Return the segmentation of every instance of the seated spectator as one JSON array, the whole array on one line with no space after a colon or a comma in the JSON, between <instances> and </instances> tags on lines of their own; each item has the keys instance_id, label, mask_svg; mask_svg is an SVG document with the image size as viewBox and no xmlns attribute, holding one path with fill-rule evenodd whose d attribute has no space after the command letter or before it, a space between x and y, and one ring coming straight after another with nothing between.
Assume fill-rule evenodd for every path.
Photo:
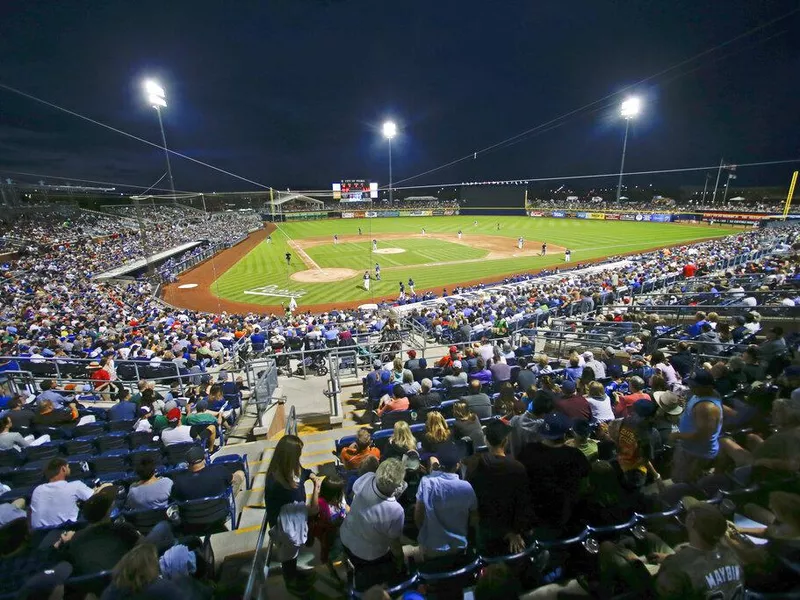
<instances>
[{"instance_id":1,"label":"seated spectator","mask_svg":"<svg viewBox=\"0 0 800 600\"><path fill-rule=\"evenodd\" d=\"M469 376L472 380L477 380L483 385L490 385L492 382L492 372L486 367L486 363L483 358L478 358L476 362L476 371Z\"/></svg>"},{"instance_id":2,"label":"seated spectator","mask_svg":"<svg viewBox=\"0 0 800 600\"><path fill-rule=\"evenodd\" d=\"M654 419L653 426L659 433L660 440L662 445L667 445L669 441L669 435L674 431L678 431L678 421L679 417L683 411L683 406L680 397L672 392L665 391L663 392L654 392L653 397L658 407L658 411Z\"/></svg>"},{"instance_id":3,"label":"seated spectator","mask_svg":"<svg viewBox=\"0 0 800 600\"><path fill-rule=\"evenodd\" d=\"M108 409L109 421L134 421L137 417L137 405L130 400L130 393L124 388L118 395L118 402L110 408Z\"/></svg>"},{"instance_id":4,"label":"seated spectator","mask_svg":"<svg viewBox=\"0 0 800 600\"><path fill-rule=\"evenodd\" d=\"M425 377L420 383L420 388L419 393L414 396L409 398L409 404L411 409L418 410L422 408L426 408L440 405L442 401L442 397L438 392L432 391L432 381Z\"/></svg>"},{"instance_id":5,"label":"seated spectator","mask_svg":"<svg viewBox=\"0 0 800 600\"><path fill-rule=\"evenodd\" d=\"M663 352L659 350L655 350L651 355L650 364L655 370L663 375L663 376L670 390L680 383L680 379L676 370L671 364L671 360L667 359Z\"/></svg>"},{"instance_id":6,"label":"seated spectator","mask_svg":"<svg viewBox=\"0 0 800 600\"><path fill-rule=\"evenodd\" d=\"M178 408L173 408L168 413L166 418L168 423L166 428L161 431L161 441L164 446L180 443L190 442L194 441L191 434L191 426L181 424L181 410Z\"/></svg>"},{"instance_id":7,"label":"seated spectator","mask_svg":"<svg viewBox=\"0 0 800 600\"><path fill-rule=\"evenodd\" d=\"M373 446L370 430L366 428L360 428L357 434L356 441L348 446L341 449L340 458L346 470L353 470L357 469L363 460L370 455L380 459L380 451Z\"/></svg>"},{"instance_id":8,"label":"seated spectator","mask_svg":"<svg viewBox=\"0 0 800 600\"><path fill-rule=\"evenodd\" d=\"M366 589L377 583L390 583L401 572L403 563L403 551L401 539L406 513L395 497L404 489L406 469L401 460L389 459L380 464L376 472L363 474L353 485L354 496L350 511L345 518L340 530L340 538L346 552L355 569L360 589Z\"/></svg>"},{"instance_id":9,"label":"seated spectator","mask_svg":"<svg viewBox=\"0 0 800 600\"><path fill-rule=\"evenodd\" d=\"M415 381L414 381L412 372L408 370L404 370L403 375L403 380L402 384L404 391L407 396L413 396L418 394L421 390L421 384Z\"/></svg>"},{"instance_id":10,"label":"seated spectator","mask_svg":"<svg viewBox=\"0 0 800 600\"><path fill-rule=\"evenodd\" d=\"M145 456L135 464L135 470L139 480L131 485L125 501L125 508L130 510L161 509L167 508L173 484L172 478L156 476L156 464L152 457Z\"/></svg>"},{"instance_id":11,"label":"seated spectator","mask_svg":"<svg viewBox=\"0 0 800 600\"><path fill-rule=\"evenodd\" d=\"M605 392L603 385L598 382L592 382L589 386L589 394L586 399L591 409L593 419L599 422L605 422L614 420L615 416L611 406L611 400Z\"/></svg>"},{"instance_id":12,"label":"seated spectator","mask_svg":"<svg viewBox=\"0 0 800 600\"><path fill-rule=\"evenodd\" d=\"M650 396L644 392L645 382L641 377L633 376L628 379L630 394L623 394L617 391L612 392L616 402L613 408L615 416L622 418L629 414L629 410L637 400L649 400Z\"/></svg>"},{"instance_id":13,"label":"seated spectator","mask_svg":"<svg viewBox=\"0 0 800 600\"><path fill-rule=\"evenodd\" d=\"M656 449L656 443L661 440L654 437L653 422L659 407L651 400L639 400L632 407L632 414L624 419L620 425L617 439L618 455L618 461L624 480L625 486L630 490L641 490L649 480L660 481L661 477L653 465Z\"/></svg>"},{"instance_id":14,"label":"seated spectator","mask_svg":"<svg viewBox=\"0 0 800 600\"><path fill-rule=\"evenodd\" d=\"M419 363L419 367L417 369L413 369L412 372L415 381L421 381L425 379L433 379L434 371L428 367L427 359L423 358L418 359Z\"/></svg>"},{"instance_id":15,"label":"seated spectator","mask_svg":"<svg viewBox=\"0 0 800 600\"><path fill-rule=\"evenodd\" d=\"M601 581L600 588L605 593L621 592L647 594L655 588L657 598L706 598L710 594L722 598L735 598L744 583L744 572L734 552L722 542L728 527L726 520L715 506L695 501L690 504L685 521L689 542L676 551L655 534L648 532L641 541L631 537L624 538L618 543L605 542L601 545L600 556ZM648 564L661 565L655 569L658 574L653 582L648 574L650 570L640 561L639 556L646 556Z\"/></svg>"},{"instance_id":16,"label":"seated spectator","mask_svg":"<svg viewBox=\"0 0 800 600\"><path fill-rule=\"evenodd\" d=\"M579 493L583 479L588 476L590 468L588 460L581 451L565 445L565 438L572 426L571 419L560 413L551 413L544 418L544 422L539 431L540 441L528 443L521 451L519 459L526 469L532 495L532 506L540 525L559 533L570 520L573 508L579 498Z\"/></svg>"},{"instance_id":17,"label":"seated spectator","mask_svg":"<svg viewBox=\"0 0 800 600\"><path fill-rule=\"evenodd\" d=\"M603 364L604 362L606 376L614 378L621 377L624 373L622 362L617 356L616 350L612 346L607 346L604 351Z\"/></svg>"},{"instance_id":18,"label":"seated spectator","mask_svg":"<svg viewBox=\"0 0 800 600\"><path fill-rule=\"evenodd\" d=\"M31 527L35 529L56 527L77 521L79 516L78 501L85 501L112 484L105 484L93 489L88 487L81 481L66 481L71 474L69 464L62 458L53 458L47 464L44 470L44 475L47 482L36 487L33 492L31 499L30 511L31 515Z\"/></svg>"},{"instance_id":19,"label":"seated spectator","mask_svg":"<svg viewBox=\"0 0 800 600\"><path fill-rule=\"evenodd\" d=\"M456 346L451 346L449 349L448 355L445 356L436 363L436 366L445 369L449 369L453 367L455 362L460 362L459 358L460 360L458 349ZM460 369L460 363L459 366Z\"/></svg>"},{"instance_id":20,"label":"seated spectator","mask_svg":"<svg viewBox=\"0 0 800 600\"><path fill-rule=\"evenodd\" d=\"M602 362L594 358L594 354L590 351L586 351L581 355L585 362L584 367L592 369L593 372L596 379L604 379L606 376L606 365Z\"/></svg>"},{"instance_id":21,"label":"seated spectator","mask_svg":"<svg viewBox=\"0 0 800 600\"><path fill-rule=\"evenodd\" d=\"M469 386L469 394L461 398L468 405L469 409L477 415L479 419L492 417L492 406L490 397L481 391L481 382L476 379L471 379Z\"/></svg>"},{"instance_id":22,"label":"seated spectator","mask_svg":"<svg viewBox=\"0 0 800 600\"><path fill-rule=\"evenodd\" d=\"M763 381L766 375L766 371L760 360L760 355L757 346L749 346L742 354L742 359L744 362L744 366L742 367L742 371L746 379L747 383L752 383L756 381Z\"/></svg>"},{"instance_id":23,"label":"seated spectator","mask_svg":"<svg viewBox=\"0 0 800 600\"><path fill-rule=\"evenodd\" d=\"M513 384L506 382L500 385L499 397L494 400L492 411L493 415L510 419L517 414L522 414L525 410L525 403L521 400L517 399Z\"/></svg>"},{"instance_id":24,"label":"seated spectator","mask_svg":"<svg viewBox=\"0 0 800 600\"><path fill-rule=\"evenodd\" d=\"M564 377L568 380L576 382L580 379L583 371L583 367L579 363L579 358L576 356L570 358L568 367L566 368L564 373Z\"/></svg>"},{"instance_id":25,"label":"seated spectator","mask_svg":"<svg viewBox=\"0 0 800 600\"><path fill-rule=\"evenodd\" d=\"M419 361L416 357L417 355L416 350L412 349L407 351L408 358L404 364L404 368L413 372L415 370L419 368Z\"/></svg>"},{"instance_id":26,"label":"seated spectator","mask_svg":"<svg viewBox=\"0 0 800 600\"><path fill-rule=\"evenodd\" d=\"M578 394L582 395L587 396L589 391L589 385L595 381L595 377L594 372L590 367L583 367L583 370L579 379L577 380L576 385Z\"/></svg>"},{"instance_id":27,"label":"seated spectator","mask_svg":"<svg viewBox=\"0 0 800 600\"><path fill-rule=\"evenodd\" d=\"M409 400L403 387L399 382L393 385L392 396L386 395L381 398L376 413L380 416L387 412L408 410L410 405Z\"/></svg>"},{"instance_id":28,"label":"seated spectator","mask_svg":"<svg viewBox=\"0 0 800 600\"><path fill-rule=\"evenodd\" d=\"M553 411L553 402L550 396L544 393L533 393L529 391L532 399L527 411L510 419L511 430L509 440L509 448L512 456L518 458L523 448L529 443L540 440L539 431L544 422L544 417Z\"/></svg>"},{"instance_id":29,"label":"seated spectator","mask_svg":"<svg viewBox=\"0 0 800 600\"><path fill-rule=\"evenodd\" d=\"M696 337L694 339L698 348L699 353L706 355L717 356L721 355L725 349L721 341L718 333L711 328L710 324L706 322L701 327L701 333Z\"/></svg>"},{"instance_id":30,"label":"seated spectator","mask_svg":"<svg viewBox=\"0 0 800 600\"><path fill-rule=\"evenodd\" d=\"M546 354L542 354L536 356L534 361L535 371L537 375L551 374L553 370L549 363L549 358ZM534 369L532 366L531 368L533 371Z\"/></svg>"},{"instance_id":31,"label":"seated spectator","mask_svg":"<svg viewBox=\"0 0 800 600\"><path fill-rule=\"evenodd\" d=\"M514 352L517 357L530 356L534 354L534 349L530 342L529 338L525 336L521 336L518 348Z\"/></svg>"},{"instance_id":32,"label":"seated spectator","mask_svg":"<svg viewBox=\"0 0 800 600\"><path fill-rule=\"evenodd\" d=\"M188 600L188 596L184 592L183 586L161 576L159 566L159 559L156 546L149 543L142 543L133 547L117 564L113 572L111 584L103 594L101 600L128 600L150 598Z\"/></svg>"},{"instance_id":33,"label":"seated spectator","mask_svg":"<svg viewBox=\"0 0 800 600\"><path fill-rule=\"evenodd\" d=\"M33 436L24 437L19 433L11 432L12 422L10 416L0 417L0 450L4 450L15 449L20 451L30 445L33 441Z\"/></svg>"},{"instance_id":34,"label":"seated spectator","mask_svg":"<svg viewBox=\"0 0 800 600\"><path fill-rule=\"evenodd\" d=\"M399 421L395 423L392 436L389 438L389 442L381 454L381 459L384 460L388 458L401 458L407 455L408 451L417 451L417 440L413 435L407 422L403 421Z\"/></svg>"},{"instance_id":35,"label":"seated spectator","mask_svg":"<svg viewBox=\"0 0 800 600\"><path fill-rule=\"evenodd\" d=\"M766 331L766 339L758 348L761 364L765 368L766 372L774 375L779 373L786 365L784 362L788 363L790 354L784 338L784 331L782 327L776 326Z\"/></svg>"},{"instance_id":36,"label":"seated spectator","mask_svg":"<svg viewBox=\"0 0 800 600\"><path fill-rule=\"evenodd\" d=\"M697 337L702 331L702 327L704 324L708 324L707 317L706 313L702 311L698 311L695 315L693 323L686 327L686 331L687 335L691 338ZM709 330L711 327L709 324Z\"/></svg>"},{"instance_id":37,"label":"seated spectator","mask_svg":"<svg viewBox=\"0 0 800 600\"><path fill-rule=\"evenodd\" d=\"M529 367L527 358L519 358L517 363L520 368L517 374L516 384L520 390L527 390L537 385L537 376Z\"/></svg>"},{"instance_id":38,"label":"seated spectator","mask_svg":"<svg viewBox=\"0 0 800 600\"><path fill-rule=\"evenodd\" d=\"M463 372L461 368L462 367L460 359L451 363L451 374L445 376L442 380L442 385L448 389L452 387L466 385L468 380L468 376L466 372Z\"/></svg>"},{"instance_id":39,"label":"seated spectator","mask_svg":"<svg viewBox=\"0 0 800 600\"><path fill-rule=\"evenodd\" d=\"M216 413L209 410L209 404L207 400L201 399L195 403L195 412L187 415L182 419L183 423L193 428L193 432L198 432L203 437L208 440L208 448L214 450L218 428L222 427L223 420L221 411Z\"/></svg>"},{"instance_id":40,"label":"seated spectator","mask_svg":"<svg viewBox=\"0 0 800 600\"><path fill-rule=\"evenodd\" d=\"M568 447L572 447L581 451L590 463L594 462L598 460L598 444L596 440L590 438L591 432L591 428L588 421L582 419L578 419L573 422L572 430L572 438L567 440L565 444Z\"/></svg>"},{"instance_id":41,"label":"seated spectator","mask_svg":"<svg viewBox=\"0 0 800 600\"><path fill-rule=\"evenodd\" d=\"M55 426L74 423L78 418L78 410L75 404L70 404L67 408L61 409L55 409L50 400L43 400L39 405L39 411L33 416L32 424L42 426Z\"/></svg>"},{"instance_id":42,"label":"seated spectator","mask_svg":"<svg viewBox=\"0 0 800 600\"><path fill-rule=\"evenodd\" d=\"M510 381L511 377L511 367L507 364L505 362L493 361L489 368L492 376L492 380L497 384Z\"/></svg>"},{"instance_id":43,"label":"seated spectator","mask_svg":"<svg viewBox=\"0 0 800 600\"><path fill-rule=\"evenodd\" d=\"M520 552L526 547L524 536L533 526L532 502L528 480L524 466L512 457L506 455L505 449L511 428L500 420L493 420L486 427L485 437L490 451L472 455L466 462L466 480L473 486L478 502L478 549L481 554L489 556Z\"/></svg>"},{"instance_id":44,"label":"seated spectator","mask_svg":"<svg viewBox=\"0 0 800 600\"><path fill-rule=\"evenodd\" d=\"M433 558L460 553L467 549L469 528L477 524L477 512L478 504L475 492L469 483L461 480L457 474L460 468L460 458L454 448L430 458L431 465L430 474L421 478L417 492L414 513L414 521L419 530L418 542L419 546L418 551L422 562Z\"/></svg>"},{"instance_id":45,"label":"seated spectator","mask_svg":"<svg viewBox=\"0 0 800 600\"><path fill-rule=\"evenodd\" d=\"M171 494L172 499L180 501L200 499L225 494L230 486L232 487L233 497L237 495L245 480L244 473L240 471L231 472L222 465L206 465L205 453L201 447L192 447L187 451L186 458L188 465L188 471L178 473L174 476Z\"/></svg>"},{"instance_id":46,"label":"seated spectator","mask_svg":"<svg viewBox=\"0 0 800 600\"><path fill-rule=\"evenodd\" d=\"M47 379L42 381L40 384L41 393L37 395L35 401L37 405L46 400L50 401L55 409L59 409L64 408L66 401L64 396L56 390L56 381Z\"/></svg>"},{"instance_id":47,"label":"seated spectator","mask_svg":"<svg viewBox=\"0 0 800 600\"><path fill-rule=\"evenodd\" d=\"M30 427L36 414L26 406L21 395L15 394L12 398L7 407L9 409L7 415L11 420L13 429L17 430L23 427Z\"/></svg>"},{"instance_id":48,"label":"seated spectator","mask_svg":"<svg viewBox=\"0 0 800 600\"><path fill-rule=\"evenodd\" d=\"M427 414L426 421L426 429L422 441L422 448L427 452L435 454L441 448L454 445L452 436L449 428L442 414L437 411L432 411Z\"/></svg>"},{"instance_id":49,"label":"seated spectator","mask_svg":"<svg viewBox=\"0 0 800 600\"><path fill-rule=\"evenodd\" d=\"M456 402L453 407L453 412L455 420L452 430L454 439L459 439L470 438L473 448L484 447L486 443L480 421L476 414L470 408L466 401L463 399Z\"/></svg>"},{"instance_id":50,"label":"seated spectator","mask_svg":"<svg viewBox=\"0 0 800 600\"><path fill-rule=\"evenodd\" d=\"M591 407L585 397L576 393L576 386L575 382L569 380L563 382L561 386L561 395L553 400L554 410L563 414L572 420L578 419L591 420L593 416Z\"/></svg>"},{"instance_id":51,"label":"seated spectator","mask_svg":"<svg viewBox=\"0 0 800 600\"><path fill-rule=\"evenodd\" d=\"M682 379L688 377L692 369L695 362L695 357L690 351L689 344L684 341L678 343L676 352L670 356L669 361L670 365L673 366L676 372Z\"/></svg>"}]
</instances>

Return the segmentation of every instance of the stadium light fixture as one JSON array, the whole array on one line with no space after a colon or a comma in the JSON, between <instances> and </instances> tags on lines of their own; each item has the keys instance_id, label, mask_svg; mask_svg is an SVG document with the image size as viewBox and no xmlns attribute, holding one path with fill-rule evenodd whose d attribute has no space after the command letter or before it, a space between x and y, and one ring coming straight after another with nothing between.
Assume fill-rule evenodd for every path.
<instances>
[{"instance_id":1,"label":"stadium light fixture","mask_svg":"<svg viewBox=\"0 0 800 600\"><path fill-rule=\"evenodd\" d=\"M389 163L389 196L390 204L393 200L392 175L392 139L397 135L397 126L392 120L388 120L383 123L382 130L383 135L388 141Z\"/></svg>"},{"instance_id":2,"label":"stadium light fixture","mask_svg":"<svg viewBox=\"0 0 800 600\"><path fill-rule=\"evenodd\" d=\"M636 117L641 112L641 100L637 97L628 97L622 103L620 109L620 114L625 120L625 130L619 179L617 188L616 201L619 202L621 197L621 190L623 177L629 127L631 119Z\"/></svg>"},{"instance_id":3,"label":"stadium light fixture","mask_svg":"<svg viewBox=\"0 0 800 600\"><path fill-rule=\"evenodd\" d=\"M161 133L170 187L172 193L173 201L175 201L175 189L170 160L161 113L161 109L167 107L166 96L165 90L157 81L150 79L146 79L143 83L144 90L148 101L152 107L156 110Z\"/></svg>"}]
</instances>

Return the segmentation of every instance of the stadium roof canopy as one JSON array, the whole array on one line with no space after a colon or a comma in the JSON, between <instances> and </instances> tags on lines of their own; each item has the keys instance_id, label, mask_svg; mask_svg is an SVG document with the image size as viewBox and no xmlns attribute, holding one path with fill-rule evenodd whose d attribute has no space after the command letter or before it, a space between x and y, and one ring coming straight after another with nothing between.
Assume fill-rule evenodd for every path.
<instances>
[{"instance_id":1,"label":"stadium roof canopy","mask_svg":"<svg viewBox=\"0 0 800 600\"><path fill-rule=\"evenodd\" d=\"M295 201L299 201L317 205L324 206L324 202L308 196L299 193L283 192L277 192L271 203L275 205L282 205L288 202Z\"/></svg>"}]
</instances>

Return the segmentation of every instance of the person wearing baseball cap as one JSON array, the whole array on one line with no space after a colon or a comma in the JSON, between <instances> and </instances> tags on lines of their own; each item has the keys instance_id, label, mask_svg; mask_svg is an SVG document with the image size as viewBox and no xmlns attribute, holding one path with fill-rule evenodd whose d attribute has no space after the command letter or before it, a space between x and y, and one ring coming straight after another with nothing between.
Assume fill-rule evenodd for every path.
<instances>
[{"instance_id":1,"label":"person wearing baseball cap","mask_svg":"<svg viewBox=\"0 0 800 600\"><path fill-rule=\"evenodd\" d=\"M55 565L30 577L22 586L17 593L18 600L51 600L64 598L64 584L72 574L73 568L68 562L63 561Z\"/></svg>"},{"instance_id":2,"label":"person wearing baseball cap","mask_svg":"<svg viewBox=\"0 0 800 600\"><path fill-rule=\"evenodd\" d=\"M408 360L405 361L404 368L411 371L419 368L419 360L415 357L417 357L417 353L415 349L411 349L407 351Z\"/></svg>"},{"instance_id":3,"label":"person wearing baseball cap","mask_svg":"<svg viewBox=\"0 0 800 600\"><path fill-rule=\"evenodd\" d=\"M466 386L468 380L468 376L466 372L462 370L462 364L461 360L456 360L451 363L450 367L451 373L442 378L442 384L445 388L449 388L457 386Z\"/></svg>"},{"instance_id":4,"label":"person wearing baseball cap","mask_svg":"<svg viewBox=\"0 0 800 600\"><path fill-rule=\"evenodd\" d=\"M566 438L572 427L572 420L564 414L554 412L545 416L539 434L542 440L525 444L518 458L525 467L532 490L537 490L532 499L532 506L539 521L548 523L553 529L559 530L567 524L571 516L573 508L578 501L582 480L589 475L590 467L589 462L580 450L565 445Z\"/></svg>"},{"instance_id":5,"label":"person wearing baseball cap","mask_svg":"<svg viewBox=\"0 0 800 600\"><path fill-rule=\"evenodd\" d=\"M192 442L191 427L182 423L182 414L180 408L171 408L166 415L167 421L167 427L161 433L161 437L162 443L166 446L178 443Z\"/></svg>"},{"instance_id":6,"label":"person wearing baseball cap","mask_svg":"<svg viewBox=\"0 0 800 600\"><path fill-rule=\"evenodd\" d=\"M494 419L487 424L484 432L489 451L474 454L465 462L467 469L465 479L472 485L478 499L478 550L483 555L495 556L522 551L526 545L522 535L533 527L534 514L531 505L530 487L524 466L512 457L506 455L505 451L511 427L500 419Z\"/></svg>"},{"instance_id":7,"label":"person wearing baseball cap","mask_svg":"<svg viewBox=\"0 0 800 600\"><path fill-rule=\"evenodd\" d=\"M188 470L177 474L173 479L171 494L173 500L183 501L218 496L226 493L229 487L233 487L233 496L235 497L245 480L244 472L240 471L230 472L225 466L218 464L206 465L206 454L201 446L197 445L190 448L187 452L185 458L188 465ZM227 510L220 511L220 518L223 522L227 517Z\"/></svg>"},{"instance_id":8,"label":"person wearing baseball cap","mask_svg":"<svg viewBox=\"0 0 800 600\"><path fill-rule=\"evenodd\" d=\"M457 346L450 346L448 355L445 356L436 363L436 366L446 369L452 368L453 362L459 360L459 355Z\"/></svg>"},{"instance_id":9,"label":"person wearing baseball cap","mask_svg":"<svg viewBox=\"0 0 800 600\"><path fill-rule=\"evenodd\" d=\"M712 465L719 452L723 415L722 402L714 387L714 379L711 373L700 369L686 382L692 394L678 423L678 432L673 432L670 436L670 441L676 444L673 459L672 478L675 483L693 483Z\"/></svg>"}]
</instances>

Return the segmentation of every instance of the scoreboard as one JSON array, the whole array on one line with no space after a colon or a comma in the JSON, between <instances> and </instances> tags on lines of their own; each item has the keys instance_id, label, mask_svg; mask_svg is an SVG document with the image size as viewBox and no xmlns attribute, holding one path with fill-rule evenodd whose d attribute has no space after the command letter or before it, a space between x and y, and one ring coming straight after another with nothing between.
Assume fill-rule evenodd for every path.
<instances>
[{"instance_id":1,"label":"scoreboard","mask_svg":"<svg viewBox=\"0 0 800 600\"><path fill-rule=\"evenodd\" d=\"M332 184L333 198L344 202L352 201L353 202L369 200L378 198L378 183L365 180L360 180L348 179Z\"/></svg>"}]
</instances>

